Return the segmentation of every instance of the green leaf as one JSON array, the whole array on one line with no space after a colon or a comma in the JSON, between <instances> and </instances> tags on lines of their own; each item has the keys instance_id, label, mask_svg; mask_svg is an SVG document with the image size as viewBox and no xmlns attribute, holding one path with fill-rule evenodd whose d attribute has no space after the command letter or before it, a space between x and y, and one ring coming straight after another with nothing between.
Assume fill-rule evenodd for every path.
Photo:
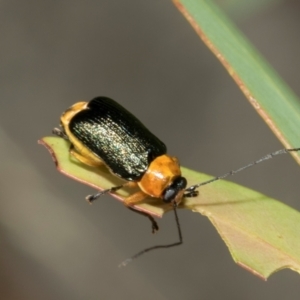
<instances>
[{"instance_id":1,"label":"green leaf","mask_svg":"<svg viewBox=\"0 0 300 300\"><path fill-rule=\"evenodd\" d=\"M300 112L300 101L295 95L241 33L231 22L218 8L212 1L206 0L173 0L176 6L187 19L203 41L220 61L227 70L252 105L276 135L286 148L294 148L299 146ZM300 162L300 154L296 152L292 154L299 164Z\"/></svg>"},{"instance_id":2,"label":"green leaf","mask_svg":"<svg viewBox=\"0 0 300 300\"><path fill-rule=\"evenodd\" d=\"M290 268L300 273L300 240L299 236L300 228L300 213L284 204L259 193L227 181L220 180L214 183L206 185L200 188L199 197L184 199L182 207L202 214L208 217L216 228L228 247L234 259L237 263L253 273L265 279L272 273L283 268ZM98 190L102 190L120 184L120 180L108 172L106 168L94 168L86 166L78 162L69 155L69 143L61 138L55 137L45 137L38 142L43 145L49 150L58 169L63 174L88 185ZM163 213L171 209L170 205L161 203L159 199L149 198L134 207L153 215L161 217ZM189 185L205 181L213 177L182 168L183 175L187 178ZM122 190L112 196L121 201L130 194L130 190Z\"/></svg>"}]
</instances>

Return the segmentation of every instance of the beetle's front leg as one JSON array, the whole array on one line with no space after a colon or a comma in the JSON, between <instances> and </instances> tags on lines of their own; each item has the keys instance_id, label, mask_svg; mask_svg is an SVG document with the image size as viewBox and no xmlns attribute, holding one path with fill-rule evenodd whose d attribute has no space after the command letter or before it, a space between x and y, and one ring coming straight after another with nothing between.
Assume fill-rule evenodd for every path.
<instances>
[{"instance_id":1,"label":"beetle's front leg","mask_svg":"<svg viewBox=\"0 0 300 300\"><path fill-rule=\"evenodd\" d=\"M134 212L142 215L148 218L150 221L152 225L152 233L154 233L159 230L157 223L151 215L145 212L140 211L133 207L136 204L140 202L148 197L148 195L141 191L139 191L135 193L124 199L124 205Z\"/></svg>"}]
</instances>

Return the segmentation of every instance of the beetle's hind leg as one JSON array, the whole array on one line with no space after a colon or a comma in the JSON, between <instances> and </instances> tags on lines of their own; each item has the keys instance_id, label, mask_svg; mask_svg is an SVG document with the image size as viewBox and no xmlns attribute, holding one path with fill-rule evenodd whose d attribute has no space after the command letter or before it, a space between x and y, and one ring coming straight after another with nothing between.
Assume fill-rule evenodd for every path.
<instances>
[{"instance_id":1,"label":"beetle's hind leg","mask_svg":"<svg viewBox=\"0 0 300 300\"><path fill-rule=\"evenodd\" d=\"M75 148L73 144L70 145L69 153L79 161L84 164L93 167L100 167L104 165L103 161L95 157L88 157L78 152Z\"/></svg>"},{"instance_id":2,"label":"beetle's hind leg","mask_svg":"<svg viewBox=\"0 0 300 300\"><path fill-rule=\"evenodd\" d=\"M53 134L66 140L70 140L69 139L65 132L63 132L65 131L59 128L53 128L52 132Z\"/></svg>"}]
</instances>

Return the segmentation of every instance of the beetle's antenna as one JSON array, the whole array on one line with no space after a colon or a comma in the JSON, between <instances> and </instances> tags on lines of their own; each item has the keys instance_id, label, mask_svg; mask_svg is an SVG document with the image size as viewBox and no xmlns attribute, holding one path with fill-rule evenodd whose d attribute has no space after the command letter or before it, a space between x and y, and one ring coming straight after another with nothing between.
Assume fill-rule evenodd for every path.
<instances>
[{"instance_id":1,"label":"beetle's antenna","mask_svg":"<svg viewBox=\"0 0 300 300\"><path fill-rule=\"evenodd\" d=\"M262 162L270 159L278 155L285 154L289 152L291 152L300 151L300 148L296 148L292 149L282 149L268 154L259 159L248 164L236 170L233 170L221 176L216 177L204 182L191 186L186 189L186 194L183 196L189 197L197 196L198 192L194 190L199 187L227 177L235 174L246 169L258 164Z\"/></svg>"},{"instance_id":2,"label":"beetle's antenna","mask_svg":"<svg viewBox=\"0 0 300 300\"><path fill-rule=\"evenodd\" d=\"M114 192L124 187L124 183L123 185L117 186L107 189L104 190L95 194L89 195L85 197L87 198L85 198L90 204L101 196L108 193Z\"/></svg>"},{"instance_id":3,"label":"beetle's antenna","mask_svg":"<svg viewBox=\"0 0 300 300\"><path fill-rule=\"evenodd\" d=\"M134 260L135 259L150 251L158 249L165 249L181 245L182 243L183 245L183 241L181 229L177 212L177 206L174 202L173 205L173 209L175 217L178 233L179 241L171 244L163 245L158 245L147 248L139 252L130 258L127 259L122 262L119 266L120 267L124 267Z\"/></svg>"}]
</instances>

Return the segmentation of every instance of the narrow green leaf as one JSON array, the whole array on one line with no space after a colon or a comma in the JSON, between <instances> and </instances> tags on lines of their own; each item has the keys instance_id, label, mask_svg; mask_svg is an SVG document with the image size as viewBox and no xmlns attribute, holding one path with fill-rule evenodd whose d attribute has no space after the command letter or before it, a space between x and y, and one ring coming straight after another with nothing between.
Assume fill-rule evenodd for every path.
<instances>
[{"instance_id":1,"label":"narrow green leaf","mask_svg":"<svg viewBox=\"0 0 300 300\"><path fill-rule=\"evenodd\" d=\"M216 228L228 247L234 259L237 263L253 273L265 279L274 272L283 268L290 268L300 273L300 240L299 236L300 228L300 213L282 203L259 193L233 183L221 180L201 187L198 197L184 199L182 207L202 214L208 217ZM69 155L69 143L59 137L45 137L38 142L45 146L50 152L59 171L72 178L88 185L98 190L102 190L120 184L120 180L108 172L105 168L97 169L86 166L78 162ZM170 205L163 204L157 199L149 198L134 207L160 217L165 212L171 209ZM213 177L182 168L183 175L187 178L189 185L205 181ZM121 201L130 194L130 190L122 191L112 195Z\"/></svg>"},{"instance_id":2,"label":"narrow green leaf","mask_svg":"<svg viewBox=\"0 0 300 300\"><path fill-rule=\"evenodd\" d=\"M250 102L286 148L291 148L298 147L300 143L299 139L300 119L300 101L290 89L279 77L235 26L231 22L218 8L212 1L206 0L173 0L175 4L190 23L200 37L221 62ZM300 153L293 153L294 158L300 163Z\"/></svg>"}]
</instances>

